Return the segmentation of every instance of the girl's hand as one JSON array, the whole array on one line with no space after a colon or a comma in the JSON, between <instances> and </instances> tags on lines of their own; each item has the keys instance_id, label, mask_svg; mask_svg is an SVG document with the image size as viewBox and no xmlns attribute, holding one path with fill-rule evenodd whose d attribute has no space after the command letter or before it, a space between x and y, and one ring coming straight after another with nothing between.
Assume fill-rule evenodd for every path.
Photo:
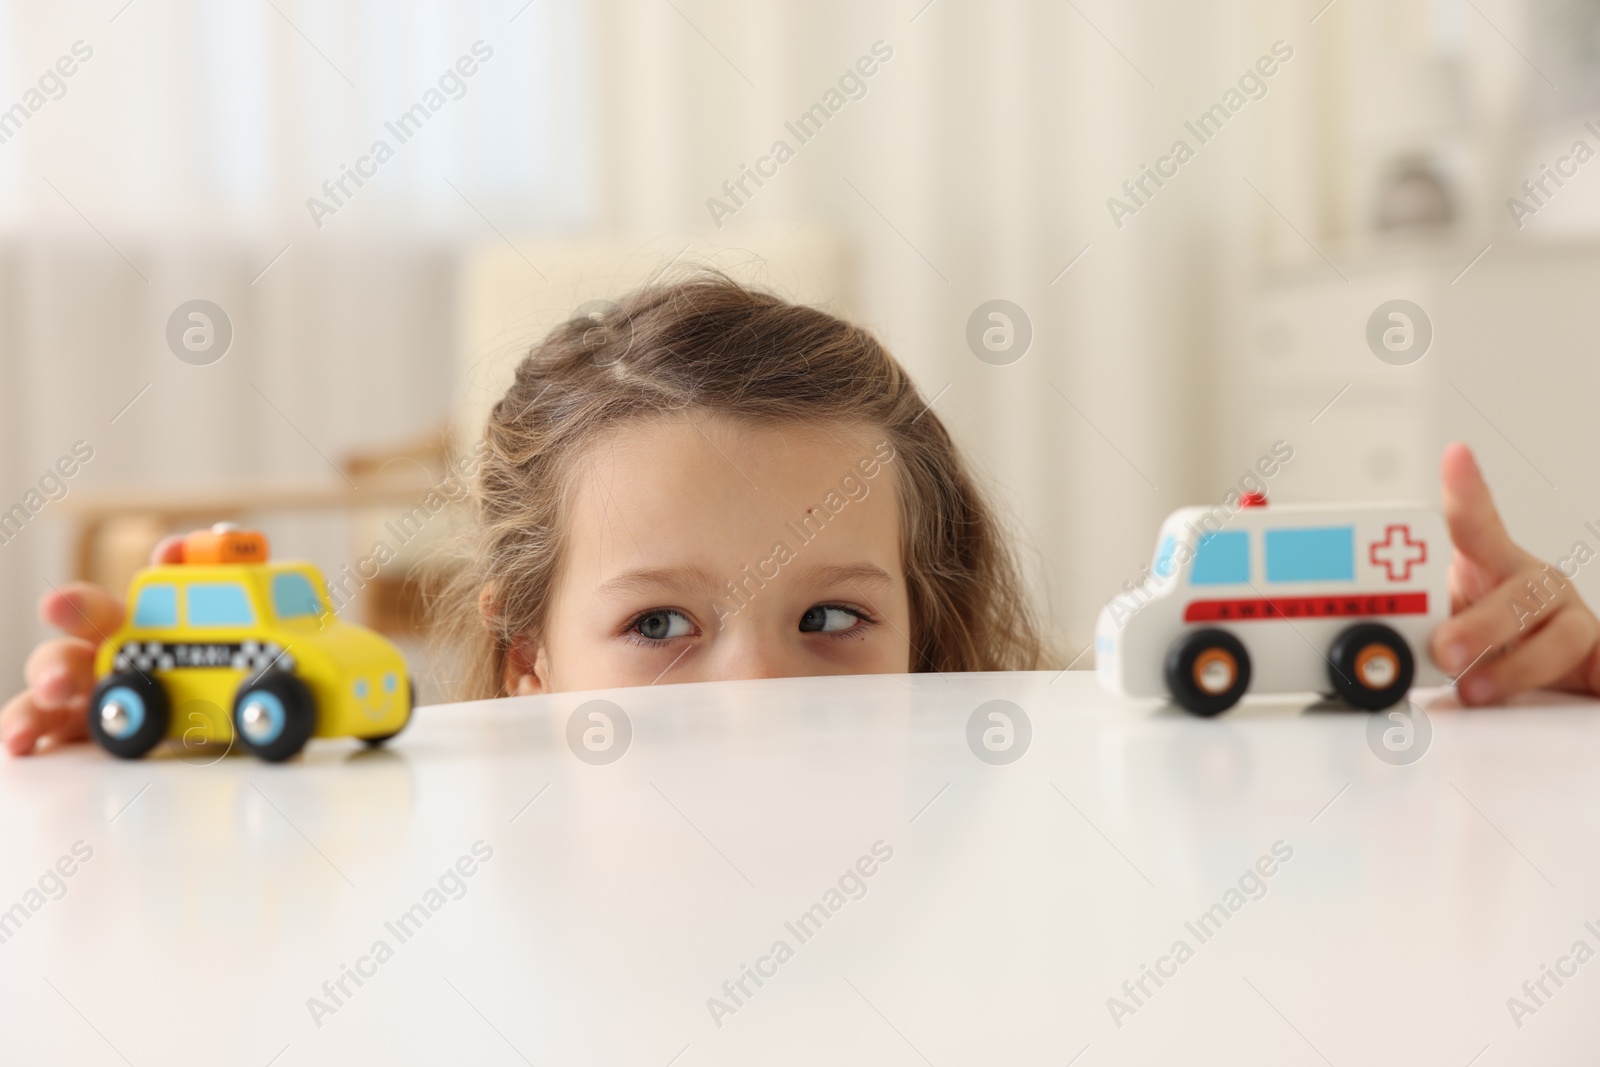
<instances>
[{"instance_id":1,"label":"girl's hand","mask_svg":"<svg viewBox=\"0 0 1600 1067\"><path fill-rule=\"evenodd\" d=\"M34 752L41 742L51 746L87 739L87 704L95 683L94 660L99 645L123 622L125 611L122 601L96 585L75 582L42 596L38 609L42 621L70 635L45 641L35 647L24 668L27 689L10 700L0 712L0 746L15 756ZM158 544L152 555L152 564L182 562L182 537L169 537Z\"/></svg>"},{"instance_id":2,"label":"girl's hand","mask_svg":"<svg viewBox=\"0 0 1600 1067\"><path fill-rule=\"evenodd\" d=\"M1450 571L1453 617L1435 629L1430 648L1437 664L1458 678L1458 693L1464 704L1479 705L1498 701L1523 690L1544 687L1584 693L1600 693L1600 622L1559 569L1543 563L1511 541L1470 450L1458 442L1446 448L1441 462L1444 511L1456 550Z\"/></svg>"}]
</instances>

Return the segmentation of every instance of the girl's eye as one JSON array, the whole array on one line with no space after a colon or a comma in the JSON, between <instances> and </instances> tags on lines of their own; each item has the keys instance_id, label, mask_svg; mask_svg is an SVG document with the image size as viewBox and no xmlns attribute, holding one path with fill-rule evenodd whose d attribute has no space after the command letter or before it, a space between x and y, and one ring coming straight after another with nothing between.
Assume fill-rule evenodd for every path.
<instances>
[{"instance_id":1,"label":"girl's eye","mask_svg":"<svg viewBox=\"0 0 1600 1067\"><path fill-rule=\"evenodd\" d=\"M693 631L693 626L688 617L677 611L661 609L648 612L638 617L630 626L631 631L648 640L655 641L663 641L678 637L690 635Z\"/></svg>"},{"instance_id":2,"label":"girl's eye","mask_svg":"<svg viewBox=\"0 0 1600 1067\"><path fill-rule=\"evenodd\" d=\"M859 613L839 606L818 605L806 610L800 621L799 628L801 632L834 633L851 630L863 624L865 618Z\"/></svg>"}]
</instances>

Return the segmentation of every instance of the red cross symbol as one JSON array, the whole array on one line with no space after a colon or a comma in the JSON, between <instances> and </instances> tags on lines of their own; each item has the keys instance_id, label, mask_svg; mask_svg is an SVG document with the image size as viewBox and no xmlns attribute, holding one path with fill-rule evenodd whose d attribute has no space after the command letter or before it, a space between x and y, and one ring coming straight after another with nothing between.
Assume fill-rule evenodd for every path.
<instances>
[{"instance_id":1,"label":"red cross symbol","mask_svg":"<svg viewBox=\"0 0 1600 1067\"><path fill-rule=\"evenodd\" d=\"M1375 566L1385 566L1390 581L1409 581L1413 565L1427 562L1427 546L1425 541L1412 541L1409 526L1405 524L1387 525L1384 540L1372 542L1369 551L1369 560Z\"/></svg>"}]
</instances>

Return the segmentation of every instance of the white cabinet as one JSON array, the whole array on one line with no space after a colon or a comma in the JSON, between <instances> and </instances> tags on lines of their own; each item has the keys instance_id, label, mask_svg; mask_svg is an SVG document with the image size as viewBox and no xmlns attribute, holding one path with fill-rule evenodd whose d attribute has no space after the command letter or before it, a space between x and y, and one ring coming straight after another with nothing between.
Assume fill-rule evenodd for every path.
<instances>
[{"instance_id":1,"label":"white cabinet","mask_svg":"<svg viewBox=\"0 0 1600 1067\"><path fill-rule=\"evenodd\" d=\"M1458 324L1438 322L1451 277L1470 257L1413 257L1399 261L1379 260L1339 265L1339 272L1324 263L1269 272L1260 278L1250 298L1228 377L1238 385L1223 402L1234 434L1227 452L1247 459L1281 438L1294 446L1295 456L1271 485L1274 497L1292 501L1433 500L1436 495L1436 463L1441 441L1441 390L1449 388L1441 374L1449 339ZM1377 308L1397 298L1421 307L1427 322L1384 319L1393 328L1411 327L1413 354L1431 324L1432 337L1423 356L1401 366L1377 358L1367 341L1368 322Z\"/></svg>"},{"instance_id":2,"label":"white cabinet","mask_svg":"<svg viewBox=\"0 0 1600 1067\"><path fill-rule=\"evenodd\" d=\"M1461 439L1473 446L1513 535L1537 553L1552 559L1585 535L1585 522L1600 519L1600 433L1595 430L1600 387L1600 243L1573 242L1561 244L1498 243L1462 274L1484 244L1384 255L1333 255L1341 275L1322 262L1263 273L1251 291L1220 380L1228 384L1218 403L1225 476L1281 437L1295 446L1295 457L1272 482L1273 496L1286 501L1438 500L1438 460L1445 442ZM1366 340L1366 322L1379 305L1396 297L1414 301L1428 313L1434 335L1424 357L1406 367L1387 364L1374 355Z\"/></svg>"}]
</instances>

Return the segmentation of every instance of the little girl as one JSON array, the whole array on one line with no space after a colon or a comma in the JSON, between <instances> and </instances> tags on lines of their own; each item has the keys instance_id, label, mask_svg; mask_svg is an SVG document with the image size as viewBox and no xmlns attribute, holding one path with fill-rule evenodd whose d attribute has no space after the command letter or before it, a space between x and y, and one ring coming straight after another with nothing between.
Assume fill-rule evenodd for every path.
<instances>
[{"instance_id":1,"label":"little girl","mask_svg":"<svg viewBox=\"0 0 1600 1067\"><path fill-rule=\"evenodd\" d=\"M719 679L829 674L1027 670L1060 665L1045 647L1005 535L942 425L900 365L862 328L709 273L635 292L601 317L577 319L558 327L524 359L486 426L478 474L476 543L452 589L452 632L466 650L463 698ZM1506 607L1528 578L1549 579L1536 559L1510 542L1469 452L1458 444L1444 456L1445 510L1458 551L1451 573L1457 615L1435 632L1432 653L1446 670L1460 673L1463 700L1483 704L1535 686L1600 690L1600 622L1564 582L1530 625ZM121 621L122 605L103 590L79 583L42 598L41 616L70 635L36 647L26 669L28 688L0 711L0 740L14 754L85 737L94 648ZM157 548L157 561L172 562L181 549L174 539Z\"/></svg>"}]
</instances>

